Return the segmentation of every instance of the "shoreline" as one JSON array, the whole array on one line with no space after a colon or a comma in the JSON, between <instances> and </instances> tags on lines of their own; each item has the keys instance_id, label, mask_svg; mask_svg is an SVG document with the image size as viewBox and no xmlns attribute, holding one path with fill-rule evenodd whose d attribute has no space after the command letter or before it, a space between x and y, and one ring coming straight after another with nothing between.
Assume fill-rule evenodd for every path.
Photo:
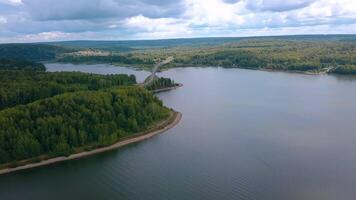
<instances>
[{"instance_id":1,"label":"shoreline","mask_svg":"<svg viewBox=\"0 0 356 200\"><path fill-rule=\"evenodd\" d=\"M158 93L162 92L167 91L178 89L178 88L183 87L183 84L178 83L176 86L165 88L158 89L150 91L150 92L154 93Z\"/></svg>"},{"instance_id":2,"label":"shoreline","mask_svg":"<svg viewBox=\"0 0 356 200\"><path fill-rule=\"evenodd\" d=\"M17 167L13 168L6 168L0 170L0 175L6 174L22 170L40 167L57 163L65 161L77 159L85 157L116 149L124 146L142 141L163 133L177 125L181 121L182 115L180 112L172 111L172 115L164 121L159 123L158 126L149 131L144 131L132 136L117 142L109 146L99 148L92 150L73 154L67 157L62 156L53 158L46 160L41 161L37 163L32 163Z\"/></svg>"},{"instance_id":3,"label":"shoreline","mask_svg":"<svg viewBox=\"0 0 356 200\"><path fill-rule=\"evenodd\" d=\"M254 70L258 71L275 72L282 72L295 74L316 75L341 75L343 76L354 75L356 74L350 73L336 73L324 71L320 71L314 72L310 71L292 70L281 70L262 68L253 68L235 67L237 66L231 67L217 66L211 65L189 64L176 64L175 66L171 67L165 67L161 68L158 72L166 71L172 69L177 68L196 67L200 68L219 67L227 69L237 69ZM41 61L41 63L46 64L54 64L58 63L63 64L68 64L79 65L83 64L90 65L101 64L105 64L117 67L124 67L131 68L136 71L145 71L149 72L150 68L149 67L141 66L138 64L128 64L118 63L96 62L67 62L47 61Z\"/></svg>"}]
</instances>

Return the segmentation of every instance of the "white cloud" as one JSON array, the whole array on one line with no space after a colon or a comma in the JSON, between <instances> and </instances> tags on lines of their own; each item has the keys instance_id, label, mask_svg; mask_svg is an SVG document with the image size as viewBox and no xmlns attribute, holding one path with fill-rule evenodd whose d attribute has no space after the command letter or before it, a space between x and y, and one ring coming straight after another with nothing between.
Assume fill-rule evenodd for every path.
<instances>
[{"instance_id":1,"label":"white cloud","mask_svg":"<svg viewBox=\"0 0 356 200\"><path fill-rule=\"evenodd\" d=\"M113 29L117 28L119 26L115 24L112 24L108 26L108 28Z\"/></svg>"},{"instance_id":2,"label":"white cloud","mask_svg":"<svg viewBox=\"0 0 356 200\"><path fill-rule=\"evenodd\" d=\"M246 12L245 6L243 1L235 3L226 3L221 0L186 0L185 3L187 9L184 15L188 20L190 24L200 26L204 25L209 26L224 26L229 24L233 24L238 25L243 23L244 19L238 14Z\"/></svg>"},{"instance_id":3,"label":"white cloud","mask_svg":"<svg viewBox=\"0 0 356 200\"><path fill-rule=\"evenodd\" d=\"M316 19L328 17L343 17L356 19L356 1L352 0L344 0L332 1L324 0L320 0L315 2L309 6L295 12L296 16L297 17L302 20L307 19Z\"/></svg>"},{"instance_id":4,"label":"white cloud","mask_svg":"<svg viewBox=\"0 0 356 200\"><path fill-rule=\"evenodd\" d=\"M351 24L356 24L356 0L237 0L90 0L75 0L63 0L59 1L45 0L0 0L0 39L9 38L33 41L38 40L91 39L139 39L162 38L195 37L222 36L246 36L290 33L299 34L322 33L356 33L356 27ZM318 27L319 31L313 28Z\"/></svg>"},{"instance_id":5,"label":"white cloud","mask_svg":"<svg viewBox=\"0 0 356 200\"><path fill-rule=\"evenodd\" d=\"M307 6L317 0L245 0L249 9L259 11L265 11L280 12L294 10L302 8Z\"/></svg>"},{"instance_id":6,"label":"white cloud","mask_svg":"<svg viewBox=\"0 0 356 200\"><path fill-rule=\"evenodd\" d=\"M53 31L51 32L43 32L36 34L29 34L18 37L18 40L23 41L29 41L33 42L42 41L47 41L62 40L69 39L72 34L68 33L65 33L57 31Z\"/></svg>"},{"instance_id":7,"label":"white cloud","mask_svg":"<svg viewBox=\"0 0 356 200\"><path fill-rule=\"evenodd\" d=\"M136 29L137 31L136 36L142 39L146 37L153 38L164 38L175 37L185 35L190 35L191 33L186 22L172 18L158 18L156 19L148 18L142 15L137 15L139 16L132 17L125 20L123 24L126 28Z\"/></svg>"},{"instance_id":8,"label":"white cloud","mask_svg":"<svg viewBox=\"0 0 356 200\"><path fill-rule=\"evenodd\" d=\"M4 24L7 23L7 18L6 18L2 16L0 16L0 24Z\"/></svg>"},{"instance_id":9,"label":"white cloud","mask_svg":"<svg viewBox=\"0 0 356 200\"><path fill-rule=\"evenodd\" d=\"M23 4L22 0L9 0L12 4L17 4L15 5Z\"/></svg>"},{"instance_id":10,"label":"white cloud","mask_svg":"<svg viewBox=\"0 0 356 200\"><path fill-rule=\"evenodd\" d=\"M306 26L300 27L291 27L275 28L249 29L237 31L239 32L239 36L250 36L252 35L257 36L261 36L272 35L270 36L279 35L290 35L311 34L326 34L324 33L333 34L354 34L356 29L356 23L352 24L342 25L333 25L335 26L325 25Z\"/></svg>"},{"instance_id":11,"label":"white cloud","mask_svg":"<svg viewBox=\"0 0 356 200\"><path fill-rule=\"evenodd\" d=\"M22 0L0 0L0 3L8 4L13 5L22 5L23 4Z\"/></svg>"},{"instance_id":12,"label":"white cloud","mask_svg":"<svg viewBox=\"0 0 356 200\"><path fill-rule=\"evenodd\" d=\"M37 20L45 21L52 20L50 21L71 20L82 20L105 19L114 17L122 19L123 18L135 16L141 14L151 17L164 17L176 15L180 13L182 9L181 6L180 1L172 0L89 0L62 0L58 1L52 0L22 0L25 8L27 9L31 17Z\"/></svg>"}]
</instances>

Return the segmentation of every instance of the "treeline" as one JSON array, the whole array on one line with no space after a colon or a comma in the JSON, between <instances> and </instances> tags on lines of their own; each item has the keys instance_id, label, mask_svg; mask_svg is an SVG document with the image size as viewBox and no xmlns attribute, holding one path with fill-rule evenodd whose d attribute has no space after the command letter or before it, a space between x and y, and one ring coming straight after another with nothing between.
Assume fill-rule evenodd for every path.
<instances>
[{"instance_id":1,"label":"treeline","mask_svg":"<svg viewBox=\"0 0 356 200\"><path fill-rule=\"evenodd\" d=\"M69 54L57 59L56 61L60 62L79 63L110 63L131 64L148 65L152 65L154 64L154 60L152 58L144 59L137 57L133 57L132 54L120 55L96 56L98 55L92 56L87 56L71 55Z\"/></svg>"},{"instance_id":2,"label":"treeline","mask_svg":"<svg viewBox=\"0 0 356 200\"><path fill-rule=\"evenodd\" d=\"M41 44L0 44L0 58L21 59L33 61L40 61L53 60L59 55L72 52L77 51L77 49L69 47L65 47L53 45Z\"/></svg>"},{"instance_id":3,"label":"treeline","mask_svg":"<svg viewBox=\"0 0 356 200\"><path fill-rule=\"evenodd\" d=\"M348 66L338 66L331 70L331 73L340 74L356 74L356 66L346 65Z\"/></svg>"},{"instance_id":4,"label":"treeline","mask_svg":"<svg viewBox=\"0 0 356 200\"><path fill-rule=\"evenodd\" d=\"M162 106L162 102L144 89L132 86L122 88L97 91L85 91L62 94L54 97L36 101L32 103L18 106L0 111L0 164L33 158L43 155L50 157L68 155L74 152L82 149L91 148L108 145L116 142L121 138L131 135L145 129L154 122L166 118L169 114L169 110Z\"/></svg>"},{"instance_id":5,"label":"treeline","mask_svg":"<svg viewBox=\"0 0 356 200\"><path fill-rule=\"evenodd\" d=\"M311 37L301 38L297 40L292 40L292 38L281 39L270 37L272 38L256 38L231 41L231 43L217 44L212 43L210 44L191 46L173 46L169 48L147 48L143 50L136 51L132 51L128 53L117 53L113 55L105 56L74 56L64 55L59 60L66 62L103 62L129 64L133 64L144 67L151 66L156 58L174 56L174 61L164 67L205 66L235 67L253 69L265 69L287 71L298 71L321 72L328 71L332 73L354 73L354 69L356 65L356 42L353 40L348 41L338 40L331 38L329 42L327 37L322 40ZM337 68L337 70L327 70L330 68Z\"/></svg>"},{"instance_id":6,"label":"treeline","mask_svg":"<svg viewBox=\"0 0 356 200\"><path fill-rule=\"evenodd\" d=\"M176 86L176 85L173 80L172 80L168 78L167 78L159 77L161 78L157 78L148 85L144 87L149 90L156 90L166 88L172 87Z\"/></svg>"},{"instance_id":7,"label":"treeline","mask_svg":"<svg viewBox=\"0 0 356 200\"><path fill-rule=\"evenodd\" d=\"M101 75L76 72L45 72L42 64L25 61L20 61L5 59L0 59L0 81L0 163L1 167L17 166L18 161L28 160L27 162L37 161L58 156L64 156L98 147L112 144L125 137L130 136L146 129L154 123L169 116L170 110L164 107L161 101L146 90L135 86L136 80L135 75Z\"/></svg>"},{"instance_id":8,"label":"treeline","mask_svg":"<svg viewBox=\"0 0 356 200\"><path fill-rule=\"evenodd\" d=\"M52 60L60 62L81 63L110 63L132 65L145 68L153 66L155 59L172 56L174 57L174 61L164 67L180 67L196 65L211 66L236 67L242 68L299 71L340 73L344 74L355 73L356 59L356 44L355 35L332 35L328 36L292 36L272 37L238 38L209 38L177 40L147 41L142 41L102 42L102 41L90 42L86 41L53 43L57 45L39 44L6 44L0 45L0 57L29 59L30 60ZM90 52L98 49L103 50L104 55L95 55L75 54L75 52L86 50ZM121 47L131 49L127 51L120 51Z\"/></svg>"},{"instance_id":9,"label":"treeline","mask_svg":"<svg viewBox=\"0 0 356 200\"><path fill-rule=\"evenodd\" d=\"M62 61L73 62L71 61L82 62L88 61L95 62L107 62L127 64L133 64L137 66L147 67L148 66L152 67L153 61L158 58L173 56L175 61L163 67L205 66L210 66L235 67L253 69L265 69L287 71L298 71L321 72L329 71L331 73L354 73L354 69L356 65L356 42L353 40L347 41L330 38L330 42L327 37L322 40L318 40L318 38L308 37L304 40L301 38L297 40L292 40L292 38L281 39L270 37L272 38L262 38L246 39L238 41L232 41L231 43L190 46L182 46L166 48L154 48L136 51L132 51L128 53L118 53L113 56L87 56L69 57L65 54L61 59ZM327 70L331 68L336 70Z\"/></svg>"},{"instance_id":10,"label":"treeline","mask_svg":"<svg viewBox=\"0 0 356 200\"><path fill-rule=\"evenodd\" d=\"M30 71L23 71L19 70L11 71L0 71L0 110L9 107L16 106L16 105L29 103L39 99L50 97L67 92L71 92L83 90L96 90L118 86L124 86L136 84L136 79L134 75L105 75L89 74L77 72L54 72L54 73Z\"/></svg>"},{"instance_id":11,"label":"treeline","mask_svg":"<svg viewBox=\"0 0 356 200\"><path fill-rule=\"evenodd\" d=\"M311 71L318 72L326 70L328 68L339 68L333 72L337 72L342 70L345 74L352 72L356 65L356 42L347 42L336 41L332 42L314 41L307 42L299 41L267 40L253 40L221 46L211 47L206 49L202 48L193 49L180 52L172 51L175 56L175 64L179 66L184 65L202 65L245 68L254 69L289 70L290 71Z\"/></svg>"},{"instance_id":12,"label":"treeline","mask_svg":"<svg viewBox=\"0 0 356 200\"><path fill-rule=\"evenodd\" d=\"M16 70L35 71L44 71L46 70L45 66L41 63L37 63L35 62L18 59L14 59L0 58L0 70Z\"/></svg>"},{"instance_id":13,"label":"treeline","mask_svg":"<svg viewBox=\"0 0 356 200\"><path fill-rule=\"evenodd\" d=\"M302 61L296 58L289 58L283 55L277 56L273 56L269 54L262 54L258 52L247 50L230 50L228 51L220 51L216 52L206 55L197 55L193 56L187 61L185 61L185 64L213 66L220 66L229 68L234 67L244 68L251 69L267 69L278 70L301 71L307 71L320 70L328 65L323 65L319 62L306 60Z\"/></svg>"}]
</instances>

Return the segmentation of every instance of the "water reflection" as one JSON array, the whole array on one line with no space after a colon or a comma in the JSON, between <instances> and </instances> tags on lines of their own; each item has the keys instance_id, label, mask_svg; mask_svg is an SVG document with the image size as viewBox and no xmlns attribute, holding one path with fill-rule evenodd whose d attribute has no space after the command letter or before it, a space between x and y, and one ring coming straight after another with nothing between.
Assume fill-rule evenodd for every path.
<instances>
[{"instance_id":1,"label":"water reflection","mask_svg":"<svg viewBox=\"0 0 356 200\"><path fill-rule=\"evenodd\" d=\"M249 70L214 68L179 68L160 73L160 76L169 77L185 85L180 89L158 94L165 104L183 113L183 119L178 126L159 136L146 141L117 150L87 158L36 169L0 176L0 199L165 199L232 199L315 200L356 199L356 122L356 82L350 77L328 76L314 76L299 74L266 72ZM89 72L112 73L115 68L100 66ZM58 65L55 70L70 69L67 65ZM72 70L77 70L78 66L73 66ZM81 66L87 70L92 68Z\"/></svg>"}]
</instances>

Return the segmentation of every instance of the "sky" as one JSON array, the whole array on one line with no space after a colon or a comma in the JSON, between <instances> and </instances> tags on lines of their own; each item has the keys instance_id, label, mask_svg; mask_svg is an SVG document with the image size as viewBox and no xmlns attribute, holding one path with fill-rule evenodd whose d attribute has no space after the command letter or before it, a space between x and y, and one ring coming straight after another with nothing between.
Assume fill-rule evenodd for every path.
<instances>
[{"instance_id":1,"label":"sky","mask_svg":"<svg viewBox=\"0 0 356 200\"><path fill-rule=\"evenodd\" d=\"M75 40L121 40L144 39L185 38L200 37L234 37L280 35L311 34L356 34L356 0L0 0L0 43L17 42L29 42Z\"/></svg>"}]
</instances>

